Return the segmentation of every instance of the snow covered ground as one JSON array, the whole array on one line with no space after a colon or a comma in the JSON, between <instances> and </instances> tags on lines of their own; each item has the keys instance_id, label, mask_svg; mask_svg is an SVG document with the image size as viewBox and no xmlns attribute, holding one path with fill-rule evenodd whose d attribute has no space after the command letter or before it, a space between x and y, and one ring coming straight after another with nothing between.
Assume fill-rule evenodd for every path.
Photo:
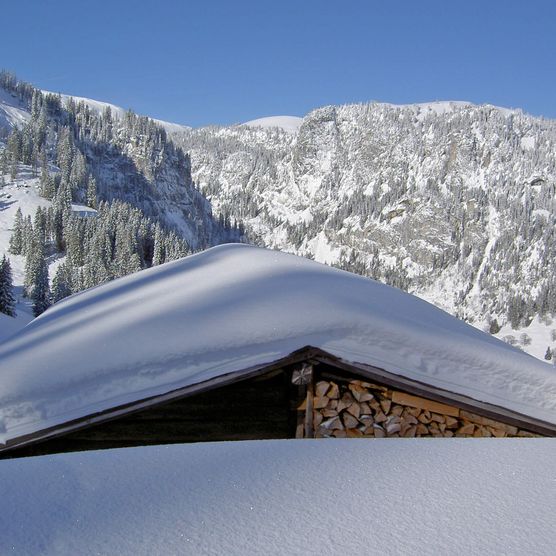
<instances>
[{"instance_id":1,"label":"snow covered ground","mask_svg":"<svg viewBox=\"0 0 556 556\"><path fill-rule=\"evenodd\" d=\"M122 449L0 461L0 554L35 555L118 554L255 555L409 554L432 555L553 555L556 544L556 469L556 443L549 439L388 439L309 441L300 440L194 444Z\"/></svg>"}]
</instances>

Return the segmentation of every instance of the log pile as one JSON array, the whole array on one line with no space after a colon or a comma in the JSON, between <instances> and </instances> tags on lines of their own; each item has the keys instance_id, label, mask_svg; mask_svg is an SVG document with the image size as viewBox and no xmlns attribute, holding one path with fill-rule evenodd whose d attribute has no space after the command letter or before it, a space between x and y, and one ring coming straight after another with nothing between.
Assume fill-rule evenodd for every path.
<instances>
[{"instance_id":1,"label":"log pile","mask_svg":"<svg viewBox=\"0 0 556 556\"><path fill-rule=\"evenodd\" d=\"M312 410L314 437L319 438L335 437L340 438L373 437L377 438L394 437L490 437L537 436L507 424L483 417L456 407L398 391L370 382L359 380L343 381L321 380L315 383Z\"/></svg>"}]
</instances>

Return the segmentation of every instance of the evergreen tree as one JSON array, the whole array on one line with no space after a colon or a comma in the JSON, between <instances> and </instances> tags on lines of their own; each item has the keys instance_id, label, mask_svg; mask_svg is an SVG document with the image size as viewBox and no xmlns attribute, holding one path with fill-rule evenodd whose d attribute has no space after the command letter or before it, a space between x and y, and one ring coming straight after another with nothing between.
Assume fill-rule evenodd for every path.
<instances>
[{"instance_id":1,"label":"evergreen tree","mask_svg":"<svg viewBox=\"0 0 556 556\"><path fill-rule=\"evenodd\" d=\"M31 217L32 216L28 215L23 219L22 234L22 247L21 254L26 255L31 247L33 243L34 239L34 235Z\"/></svg>"},{"instance_id":2,"label":"evergreen tree","mask_svg":"<svg viewBox=\"0 0 556 556\"><path fill-rule=\"evenodd\" d=\"M38 270L32 292L31 297L33 304L33 312L35 316L38 316L44 312L51 304L49 283L48 274L48 266L45 258L43 255L39 261Z\"/></svg>"},{"instance_id":3,"label":"evergreen tree","mask_svg":"<svg viewBox=\"0 0 556 556\"><path fill-rule=\"evenodd\" d=\"M26 257L24 283L24 295L27 297L32 298L33 290L38 281L38 277L40 272L40 268L44 259L44 243L41 242L40 233L36 233L31 227L29 243L27 244L25 253Z\"/></svg>"},{"instance_id":4,"label":"evergreen tree","mask_svg":"<svg viewBox=\"0 0 556 556\"><path fill-rule=\"evenodd\" d=\"M87 206L97 209L97 190L96 181L93 176L89 176L87 184L86 200Z\"/></svg>"},{"instance_id":5,"label":"evergreen tree","mask_svg":"<svg viewBox=\"0 0 556 556\"><path fill-rule=\"evenodd\" d=\"M55 303L72 294L73 277L71 265L66 261L61 264L58 267L52 281L52 302Z\"/></svg>"},{"instance_id":6,"label":"evergreen tree","mask_svg":"<svg viewBox=\"0 0 556 556\"><path fill-rule=\"evenodd\" d=\"M13 285L10 261L4 255L0 265L0 312L12 317L16 316L15 308L16 302L13 293Z\"/></svg>"},{"instance_id":7,"label":"evergreen tree","mask_svg":"<svg viewBox=\"0 0 556 556\"><path fill-rule=\"evenodd\" d=\"M46 224L47 226L46 217L47 212L40 207L37 207L34 218L33 228L37 236L40 243L44 245L46 241Z\"/></svg>"},{"instance_id":8,"label":"evergreen tree","mask_svg":"<svg viewBox=\"0 0 556 556\"><path fill-rule=\"evenodd\" d=\"M497 320L498 319L492 319L494 320L490 321L489 330L490 334L494 335L498 333L499 332L501 328Z\"/></svg>"},{"instance_id":9,"label":"evergreen tree","mask_svg":"<svg viewBox=\"0 0 556 556\"><path fill-rule=\"evenodd\" d=\"M18 207L14 219L14 224L12 233L10 237L9 244L9 251L14 254L18 255L23 253L23 230L24 226L22 212L20 207Z\"/></svg>"},{"instance_id":10,"label":"evergreen tree","mask_svg":"<svg viewBox=\"0 0 556 556\"><path fill-rule=\"evenodd\" d=\"M3 181L4 177L4 174L7 173L9 167L8 164L8 154L6 149L3 149L0 153L0 176Z\"/></svg>"},{"instance_id":11,"label":"evergreen tree","mask_svg":"<svg viewBox=\"0 0 556 556\"><path fill-rule=\"evenodd\" d=\"M154 243L152 265L155 266L165 263L165 254L164 235L161 227L158 222L155 226Z\"/></svg>"}]
</instances>

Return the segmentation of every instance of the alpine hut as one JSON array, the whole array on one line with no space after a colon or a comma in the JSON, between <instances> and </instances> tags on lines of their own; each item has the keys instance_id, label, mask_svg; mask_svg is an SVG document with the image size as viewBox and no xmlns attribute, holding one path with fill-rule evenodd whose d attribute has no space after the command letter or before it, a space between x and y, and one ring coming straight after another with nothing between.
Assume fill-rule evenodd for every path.
<instances>
[{"instance_id":1,"label":"alpine hut","mask_svg":"<svg viewBox=\"0 0 556 556\"><path fill-rule=\"evenodd\" d=\"M0 347L0 457L7 457L125 446L231 439L355 437L556 436L556 369L470 326L418 298L372 280L285 253L232 243L146 270L75 295L55 305Z\"/></svg>"}]
</instances>

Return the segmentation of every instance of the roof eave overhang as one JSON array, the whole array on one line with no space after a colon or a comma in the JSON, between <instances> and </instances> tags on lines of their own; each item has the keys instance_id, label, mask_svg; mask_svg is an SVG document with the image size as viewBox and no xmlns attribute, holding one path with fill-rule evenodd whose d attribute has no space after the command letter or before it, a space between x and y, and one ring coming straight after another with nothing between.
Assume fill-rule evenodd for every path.
<instances>
[{"instance_id":1,"label":"roof eave overhang","mask_svg":"<svg viewBox=\"0 0 556 556\"><path fill-rule=\"evenodd\" d=\"M398 375L380 368L362 363L348 361L313 346L306 346L282 358L244 369L230 372L205 381L175 389L166 393L146 398L115 407L9 440L6 444L0 447L0 454L49 439L138 412L151 407L180 399L262 375L284 367L309 360L330 365L350 373L354 373L373 381L445 404L452 405L488 418L500 421L545 436L556 436L556 424L548 422L495 405L484 402L421 382Z\"/></svg>"}]
</instances>

